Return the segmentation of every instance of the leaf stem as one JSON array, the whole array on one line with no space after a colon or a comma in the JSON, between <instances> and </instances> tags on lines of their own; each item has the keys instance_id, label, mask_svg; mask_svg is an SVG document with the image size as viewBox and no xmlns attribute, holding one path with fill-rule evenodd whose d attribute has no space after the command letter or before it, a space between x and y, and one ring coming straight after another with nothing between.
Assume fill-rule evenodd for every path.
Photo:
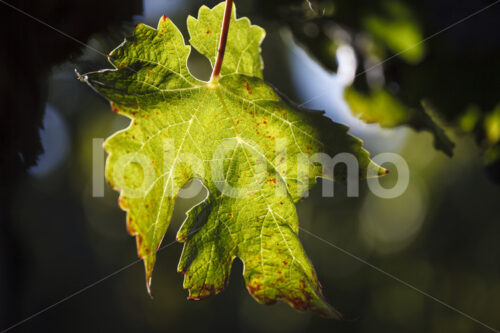
<instances>
[{"instance_id":1,"label":"leaf stem","mask_svg":"<svg viewBox=\"0 0 500 333\"><path fill-rule=\"evenodd\" d=\"M225 9L220 38L218 51L217 56L213 70L211 78L211 82L217 81L218 77L219 77L224 57L224 56L229 28L232 10L233 0L226 0L226 4Z\"/></svg>"}]
</instances>

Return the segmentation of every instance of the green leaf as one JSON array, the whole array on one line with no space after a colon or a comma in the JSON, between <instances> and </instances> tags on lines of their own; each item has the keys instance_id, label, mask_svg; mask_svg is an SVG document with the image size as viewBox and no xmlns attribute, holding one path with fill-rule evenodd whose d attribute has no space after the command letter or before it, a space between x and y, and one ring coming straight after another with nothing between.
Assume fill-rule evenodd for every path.
<instances>
[{"instance_id":1,"label":"green leaf","mask_svg":"<svg viewBox=\"0 0 500 333\"><path fill-rule=\"evenodd\" d=\"M141 24L137 26L134 35L111 53L109 59L115 68L86 74L80 77L111 102L113 110L132 119L130 126L107 139L105 148L109 154L106 167L106 177L113 188L120 191L120 207L127 211L127 230L137 238L138 253L145 263L147 284L149 288L157 250L168 227L180 188L193 179L200 179L208 191L207 199L187 212L187 218L178 232L177 239L185 244L177 271L185 274L184 288L189 289L189 299L201 299L221 291L227 283L232 262L237 256L244 264L244 277L248 290L257 301L268 304L281 300L300 310L311 310L328 317L338 317L338 313L324 300L316 274L298 238L298 219L295 205L315 182L317 177L329 178L317 163L305 169L297 166L303 156L321 152L334 156L347 151L357 157L361 174L383 174L384 170L371 162L360 140L347 135L347 127L334 123L316 111L301 110L284 100L260 78L262 65L259 49L264 33L263 29L250 25L248 19L235 20L233 13L222 74L217 81L205 82L192 77L186 65L190 50L176 26L166 17L161 18L157 29ZM203 6L198 20L190 18L188 22L191 44L213 61L223 12L222 4L211 10ZM334 179L345 179L347 170L341 165L335 169Z\"/></svg>"},{"instance_id":2,"label":"green leaf","mask_svg":"<svg viewBox=\"0 0 500 333\"><path fill-rule=\"evenodd\" d=\"M364 94L356 91L354 87L346 87L344 94L345 99L354 114L367 123L379 123L381 127L388 128L393 128L399 126L408 125L415 130L420 131L426 130L433 134L435 148L442 151L451 157L453 154L454 144L445 133L444 128L436 113L427 100L422 102L422 107L418 108L411 108L405 105L397 98L384 89L375 90L368 94Z\"/></svg>"},{"instance_id":3,"label":"green leaf","mask_svg":"<svg viewBox=\"0 0 500 333\"><path fill-rule=\"evenodd\" d=\"M263 64L260 52L260 46L265 36L265 31L260 27L251 24L249 18L243 18L236 20L236 11L234 5L233 7L228 38L231 42L227 44L224 60L224 65L221 72L222 76L237 73L262 78L262 74ZM209 59L213 67L217 54L223 15L225 6L222 3L210 10L206 5L201 7L198 14L199 19L189 16L187 22L189 32L191 37L190 44Z\"/></svg>"},{"instance_id":4,"label":"green leaf","mask_svg":"<svg viewBox=\"0 0 500 333\"><path fill-rule=\"evenodd\" d=\"M424 38L418 23L415 19L411 10L403 3L396 1L387 1L382 3L383 15L377 15L372 13L362 17L363 25L373 36L383 42L389 49L409 63L416 64L422 60L425 52L425 45L420 41Z\"/></svg>"}]
</instances>

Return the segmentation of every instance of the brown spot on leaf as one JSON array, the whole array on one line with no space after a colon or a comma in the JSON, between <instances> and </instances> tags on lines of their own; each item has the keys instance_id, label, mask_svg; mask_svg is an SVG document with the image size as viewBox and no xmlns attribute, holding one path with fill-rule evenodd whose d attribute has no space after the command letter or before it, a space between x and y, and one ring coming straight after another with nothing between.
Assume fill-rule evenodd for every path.
<instances>
[{"instance_id":1,"label":"brown spot on leaf","mask_svg":"<svg viewBox=\"0 0 500 333\"><path fill-rule=\"evenodd\" d=\"M132 220L129 217L128 223L127 221L126 226L127 232L131 235L135 235L136 233L136 232L131 223Z\"/></svg>"},{"instance_id":2,"label":"brown spot on leaf","mask_svg":"<svg viewBox=\"0 0 500 333\"><path fill-rule=\"evenodd\" d=\"M276 183L276 178L272 178L268 181L271 183Z\"/></svg>"},{"instance_id":3,"label":"brown spot on leaf","mask_svg":"<svg viewBox=\"0 0 500 333\"><path fill-rule=\"evenodd\" d=\"M212 32L209 28L206 32L206 34L211 34Z\"/></svg>"},{"instance_id":4,"label":"brown spot on leaf","mask_svg":"<svg viewBox=\"0 0 500 333\"><path fill-rule=\"evenodd\" d=\"M262 289L262 284L258 282L252 282L247 285L247 288L251 294L256 294L254 293Z\"/></svg>"},{"instance_id":5,"label":"brown spot on leaf","mask_svg":"<svg viewBox=\"0 0 500 333\"><path fill-rule=\"evenodd\" d=\"M215 293L215 290L213 285L208 285L204 283L201 288L200 293L203 293L208 292L209 295L199 295L202 297L206 297L210 295Z\"/></svg>"},{"instance_id":6,"label":"brown spot on leaf","mask_svg":"<svg viewBox=\"0 0 500 333\"><path fill-rule=\"evenodd\" d=\"M300 287L303 291L304 290L306 289L306 285L304 280L301 280L299 281Z\"/></svg>"},{"instance_id":7,"label":"brown spot on leaf","mask_svg":"<svg viewBox=\"0 0 500 333\"><path fill-rule=\"evenodd\" d=\"M246 82L246 89L248 93L249 94L251 95L253 93L251 88L248 82Z\"/></svg>"},{"instance_id":8,"label":"brown spot on leaf","mask_svg":"<svg viewBox=\"0 0 500 333\"><path fill-rule=\"evenodd\" d=\"M215 294L215 290L214 286L210 285L204 284L203 285L198 295L190 295L188 296L188 300L192 300L197 301L204 299L214 294Z\"/></svg>"},{"instance_id":9,"label":"brown spot on leaf","mask_svg":"<svg viewBox=\"0 0 500 333\"><path fill-rule=\"evenodd\" d=\"M118 204L119 202L119 207L121 207L123 209L127 210L129 207L127 203L123 197L119 197ZM131 219L130 217L129 219Z\"/></svg>"},{"instance_id":10,"label":"brown spot on leaf","mask_svg":"<svg viewBox=\"0 0 500 333\"><path fill-rule=\"evenodd\" d=\"M309 304L307 303L302 299L298 297L297 297L289 300L290 304L296 309L304 311L308 309Z\"/></svg>"},{"instance_id":11,"label":"brown spot on leaf","mask_svg":"<svg viewBox=\"0 0 500 333\"><path fill-rule=\"evenodd\" d=\"M137 246L140 250L142 243L143 240L141 235L139 234L136 235ZM143 257L139 254L141 258Z\"/></svg>"}]
</instances>

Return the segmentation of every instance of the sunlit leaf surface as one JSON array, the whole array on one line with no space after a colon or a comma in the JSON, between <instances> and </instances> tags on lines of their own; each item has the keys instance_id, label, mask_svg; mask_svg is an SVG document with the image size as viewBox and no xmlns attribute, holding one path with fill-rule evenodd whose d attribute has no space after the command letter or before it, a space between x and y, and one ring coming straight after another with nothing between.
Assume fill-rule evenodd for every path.
<instances>
[{"instance_id":1,"label":"sunlit leaf surface","mask_svg":"<svg viewBox=\"0 0 500 333\"><path fill-rule=\"evenodd\" d=\"M244 264L244 278L248 290L257 301L268 304L281 300L300 310L311 310L328 317L338 317L337 312L324 300L316 274L298 238L298 219L295 205L315 182L317 177L329 177L318 163L304 169L299 167L300 158L322 152L332 156L342 152L352 153L358 159L360 175L381 174L384 170L371 162L360 141L348 135L346 127L332 122L318 111L301 110L287 102L262 80L262 64L260 48L265 32L245 18L236 20L234 10L220 79L209 82L200 81L189 73L187 61L191 46L185 45L183 37L175 25L166 17L161 17L157 29L141 24L137 26L134 34L111 53L108 58L115 68L86 74L80 77L111 102L113 110L132 119L130 126L107 139L104 147L108 153L106 176L111 185L120 192L120 207L127 211L127 228L136 237L139 256L145 261L147 283L149 288L157 250L168 227L180 188L193 179L200 179L209 192L207 198L188 212L187 217L176 237L185 246L177 269L185 275L184 284L191 299L201 299L221 291L228 282L232 262L237 256ZM201 7L198 19L189 17L190 44L213 63L216 56L224 6L220 4L212 9ZM346 169L340 165L331 176L337 179L345 178Z\"/></svg>"}]
</instances>

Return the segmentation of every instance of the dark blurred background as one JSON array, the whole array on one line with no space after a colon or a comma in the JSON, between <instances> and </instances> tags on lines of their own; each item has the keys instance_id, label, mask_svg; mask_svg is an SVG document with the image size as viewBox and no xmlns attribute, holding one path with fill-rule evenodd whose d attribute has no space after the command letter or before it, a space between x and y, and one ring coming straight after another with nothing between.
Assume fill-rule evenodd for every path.
<instances>
[{"instance_id":1,"label":"dark blurred background","mask_svg":"<svg viewBox=\"0 0 500 333\"><path fill-rule=\"evenodd\" d=\"M307 102L304 106L325 110L333 120L350 125L352 133L363 139L372 155L387 151L401 154L410 166L410 184L406 193L395 199L379 199L362 183L359 198L347 198L345 185L335 184L335 198L322 198L320 184L297 206L302 227L496 329L500 329L500 200L498 142L500 138L499 3L450 29L373 70L376 74L361 73L375 60L389 57L495 1L370 1L235 1L239 14L266 28L267 34L263 47L266 80L298 103ZM92 197L92 139L105 138L128 125L128 120L113 113L104 99L76 79L75 68L81 73L111 67L104 56L130 34L135 24L142 21L155 27L162 14L168 15L187 37L186 15L195 15L202 4L212 6L219 2L194 0L20 1L7 2L91 47L86 47L0 2L2 32L0 52L0 170L0 331L7 328L137 260L135 241L125 231L125 214L117 207L118 194L106 186L104 197ZM301 231L300 238L317 271L328 301L347 317L345 321L326 320L310 313L299 313L284 304L261 306L248 295L241 276L241 262L234 263L230 284L223 293L200 302L189 301L176 268L183 244L176 243L160 251L153 278L153 300L146 293L143 264L137 263L13 329L17 331L179 331L226 330L274 332L487 332L486 328L332 247ZM349 94L348 105L361 105L355 99L364 97L377 115L363 116L363 110L350 110L342 94L355 69L348 54L355 55L360 73L350 88L369 97ZM186 210L200 198L179 200L163 245L172 242ZM197 77L208 80L211 71L209 62L193 51L188 64ZM417 110L420 101L429 99L439 115L439 129ZM392 172L381 181L387 186L393 185L398 175L391 165L386 165ZM369 99L382 91L392 97L376 101ZM357 117L380 124L366 124Z\"/></svg>"}]
</instances>

